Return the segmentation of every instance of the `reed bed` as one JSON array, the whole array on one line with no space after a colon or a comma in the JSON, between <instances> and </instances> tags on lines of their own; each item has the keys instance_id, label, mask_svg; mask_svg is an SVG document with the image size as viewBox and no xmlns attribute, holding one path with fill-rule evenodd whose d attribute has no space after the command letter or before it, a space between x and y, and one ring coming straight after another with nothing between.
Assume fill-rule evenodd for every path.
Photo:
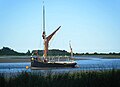
<instances>
[{"instance_id":1,"label":"reed bed","mask_svg":"<svg viewBox=\"0 0 120 87\"><path fill-rule=\"evenodd\" d=\"M19 74L14 76L14 75L8 78L3 75L5 74L0 74L0 87L120 87L120 70L119 70L111 69L113 70L109 70L93 71L83 71L73 72L57 73L50 72L44 73L40 72L42 73L35 73L27 72L23 72Z\"/></svg>"}]
</instances>

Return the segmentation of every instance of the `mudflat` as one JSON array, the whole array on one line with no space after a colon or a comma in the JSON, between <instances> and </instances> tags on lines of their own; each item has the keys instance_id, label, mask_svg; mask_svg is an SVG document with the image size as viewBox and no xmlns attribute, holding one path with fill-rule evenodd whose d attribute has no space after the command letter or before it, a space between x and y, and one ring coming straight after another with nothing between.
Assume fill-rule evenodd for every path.
<instances>
[{"instance_id":1,"label":"mudflat","mask_svg":"<svg viewBox=\"0 0 120 87\"><path fill-rule=\"evenodd\" d=\"M0 56L0 63L6 63L19 62L30 62L30 56Z\"/></svg>"},{"instance_id":2,"label":"mudflat","mask_svg":"<svg viewBox=\"0 0 120 87\"><path fill-rule=\"evenodd\" d=\"M0 59L0 63L6 63L19 62L30 62L30 59Z\"/></svg>"},{"instance_id":3,"label":"mudflat","mask_svg":"<svg viewBox=\"0 0 120 87\"><path fill-rule=\"evenodd\" d=\"M6 63L19 62L30 62L31 60L30 61L30 56L0 56L0 63ZM74 60L84 60L92 58L96 58L97 56L97 58L108 59L120 59L120 55L81 55L77 57L79 57L80 58L76 58L77 56L75 56ZM64 60L64 58L61 59ZM54 59L55 59L55 58L54 57Z\"/></svg>"}]
</instances>

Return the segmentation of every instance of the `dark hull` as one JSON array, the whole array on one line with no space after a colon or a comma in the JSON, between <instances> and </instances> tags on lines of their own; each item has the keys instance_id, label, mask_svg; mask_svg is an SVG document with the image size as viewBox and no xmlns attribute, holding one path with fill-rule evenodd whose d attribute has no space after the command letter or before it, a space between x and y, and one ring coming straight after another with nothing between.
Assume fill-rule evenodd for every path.
<instances>
[{"instance_id":1,"label":"dark hull","mask_svg":"<svg viewBox=\"0 0 120 87\"><path fill-rule=\"evenodd\" d=\"M34 67L39 68L56 68L69 67L76 67L74 66L78 63L48 63L35 61L31 61L31 67L32 67L36 68Z\"/></svg>"}]
</instances>

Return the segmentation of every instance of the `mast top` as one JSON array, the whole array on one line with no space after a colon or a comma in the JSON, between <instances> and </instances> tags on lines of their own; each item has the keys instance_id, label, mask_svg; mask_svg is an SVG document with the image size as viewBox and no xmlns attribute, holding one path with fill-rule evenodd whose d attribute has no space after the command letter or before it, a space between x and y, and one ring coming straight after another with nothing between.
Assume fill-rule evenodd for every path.
<instances>
[{"instance_id":1,"label":"mast top","mask_svg":"<svg viewBox=\"0 0 120 87\"><path fill-rule=\"evenodd\" d=\"M45 11L44 0L43 3L43 32L45 32Z\"/></svg>"}]
</instances>

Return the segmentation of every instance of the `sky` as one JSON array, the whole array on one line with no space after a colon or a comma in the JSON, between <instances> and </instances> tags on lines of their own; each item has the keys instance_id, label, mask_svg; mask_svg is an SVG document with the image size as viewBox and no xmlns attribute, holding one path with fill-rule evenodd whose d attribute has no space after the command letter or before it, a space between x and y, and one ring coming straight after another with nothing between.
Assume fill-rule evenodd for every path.
<instances>
[{"instance_id":1,"label":"sky","mask_svg":"<svg viewBox=\"0 0 120 87\"><path fill-rule=\"evenodd\" d=\"M54 30L61 26L60 30L58 31L51 41L49 45L49 49L58 49L63 50L70 51L69 45L69 41L71 41L72 49L73 47L73 52L81 53L85 53L87 52L91 53L96 52L103 53L116 52L120 52L120 0L44 0L45 10L46 29L46 33L47 35L51 34ZM9 47L19 52L27 52L27 50L33 51L32 50L38 49L42 50L43 49L42 28L42 18L43 0L0 0L0 48L5 47Z\"/></svg>"}]
</instances>

